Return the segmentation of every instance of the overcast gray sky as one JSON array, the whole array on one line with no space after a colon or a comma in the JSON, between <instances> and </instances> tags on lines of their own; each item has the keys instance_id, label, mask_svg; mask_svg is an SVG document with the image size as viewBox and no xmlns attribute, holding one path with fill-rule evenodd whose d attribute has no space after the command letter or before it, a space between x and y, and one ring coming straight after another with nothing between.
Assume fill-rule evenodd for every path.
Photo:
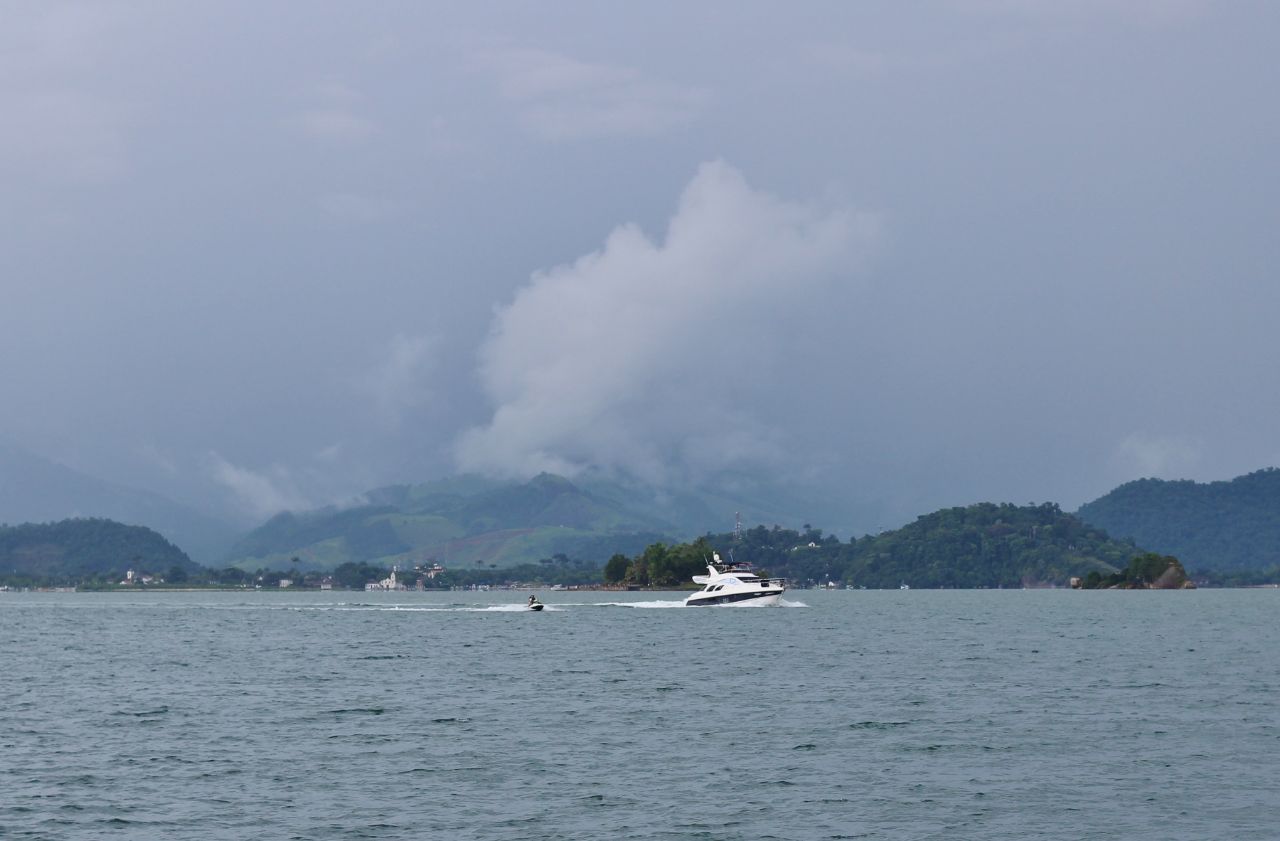
<instances>
[{"instance_id":1,"label":"overcast gray sky","mask_svg":"<svg viewBox=\"0 0 1280 841\"><path fill-rule=\"evenodd\" d=\"M606 467L672 485L741 469L801 480L849 502L848 528L886 527L938 507L982 500L1081 504L1134 477L1221 479L1280 462L1280 367L1277 363L1280 149L1280 6L1266 2L986 0L772 3L0 2L0 435L77 469L248 518L466 469L507 475Z\"/></svg>"}]
</instances>

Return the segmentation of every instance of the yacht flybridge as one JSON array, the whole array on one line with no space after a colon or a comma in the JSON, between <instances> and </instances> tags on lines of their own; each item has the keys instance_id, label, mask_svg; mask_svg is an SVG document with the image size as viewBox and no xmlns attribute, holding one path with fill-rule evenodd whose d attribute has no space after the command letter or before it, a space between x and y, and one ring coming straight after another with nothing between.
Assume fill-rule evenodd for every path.
<instances>
[{"instance_id":1,"label":"yacht flybridge","mask_svg":"<svg viewBox=\"0 0 1280 841\"><path fill-rule=\"evenodd\" d=\"M708 575L695 575L692 579L695 583L704 585L703 589L687 597L684 601L685 606L714 605L776 605L785 589L786 580L781 578L760 578L748 563L723 562L718 554L713 553L713 561L708 563Z\"/></svg>"}]
</instances>

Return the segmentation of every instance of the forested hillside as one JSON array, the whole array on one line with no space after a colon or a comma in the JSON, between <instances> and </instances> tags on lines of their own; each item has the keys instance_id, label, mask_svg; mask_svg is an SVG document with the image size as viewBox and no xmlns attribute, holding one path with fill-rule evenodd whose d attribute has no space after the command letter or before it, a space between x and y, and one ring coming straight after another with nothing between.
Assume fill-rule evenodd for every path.
<instances>
[{"instance_id":1,"label":"forested hillside","mask_svg":"<svg viewBox=\"0 0 1280 841\"><path fill-rule=\"evenodd\" d=\"M614 559L606 569L606 577L640 585L660 586L685 585L692 575L700 572L713 549L799 583L832 581L871 588L912 587L1014 587L1045 584L1066 585L1070 578L1095 572L1104 577L1124 569L1140 551L1132 543L1113 540L1102 530L1085 524L1053 503L1035 506L985 503L927 514L900 529L842 542L813 528L803 532L759 526L746 530L738 542L732 534L708 535L693 544L652 546L629 562Z\"/></svg>"},{"instance_id":2,"label":"forested hillside","mask_svg":"<svg viewBox=\"0 0 1280 841\"><path fill-rule=\"evenodd\" d=\"M19 586L34 586L117 582L123 578L127 570L180 580L200 568L187 555L159 534L145 527L125 525L105 519L71 519L53 523L0 526L0 583Z\"/></svg>"},{"instance_id":3,"label":"forested hillside","mask_svg":"<svg viewBox=\"0 0 1280 841\"><path fill-rule=\"evenodd\" d=\"M1227 481L1206 483L1144 479L1127 483L1079 509L1080 518L1115 535L1129 537L1145 548L1179 557L1190 571L1262 570L1280 565L1280 469L1269 468Z\"/></svg>"}]
</instances>

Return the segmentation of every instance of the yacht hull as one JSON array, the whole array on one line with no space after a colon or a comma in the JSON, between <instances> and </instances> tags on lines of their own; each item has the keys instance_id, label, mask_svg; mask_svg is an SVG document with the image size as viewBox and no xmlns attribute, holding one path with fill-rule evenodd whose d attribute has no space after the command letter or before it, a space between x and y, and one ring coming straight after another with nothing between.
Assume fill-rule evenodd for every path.
<instances>
[{"instance_id":1,"label":"yacht hull","mask_svg":"<svg viewBox=\"0 0 1280 841\"><path fill-rule=\"evenodd\" d=\"M782 591L716 593L708 594L697 593L685 599L685 606L764 606L777 605L782 595Z\"/></svg>"}]
</instances>

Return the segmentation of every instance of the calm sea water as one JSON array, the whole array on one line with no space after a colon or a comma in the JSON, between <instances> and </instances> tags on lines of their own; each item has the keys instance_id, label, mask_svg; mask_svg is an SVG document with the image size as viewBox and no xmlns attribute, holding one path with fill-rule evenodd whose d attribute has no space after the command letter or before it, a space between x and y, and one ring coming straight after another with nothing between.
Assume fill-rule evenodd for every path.
<instances>
[{"instance_id":1,"label":"calm sea water","mask_svg":"<svg viewBox=\"0 0 1280 841\"><path fill-rule=\"evenodd\" d=\"M1082 592L1058 591L789 592L792 607L684 609L675 594L542 593L546 612L522 611L519 593L0 594L0 836L16 839L411 839L1276 839L1280 832L1274 809L1280 770L1280 591Z\"/></svg>"}]
</instances>

